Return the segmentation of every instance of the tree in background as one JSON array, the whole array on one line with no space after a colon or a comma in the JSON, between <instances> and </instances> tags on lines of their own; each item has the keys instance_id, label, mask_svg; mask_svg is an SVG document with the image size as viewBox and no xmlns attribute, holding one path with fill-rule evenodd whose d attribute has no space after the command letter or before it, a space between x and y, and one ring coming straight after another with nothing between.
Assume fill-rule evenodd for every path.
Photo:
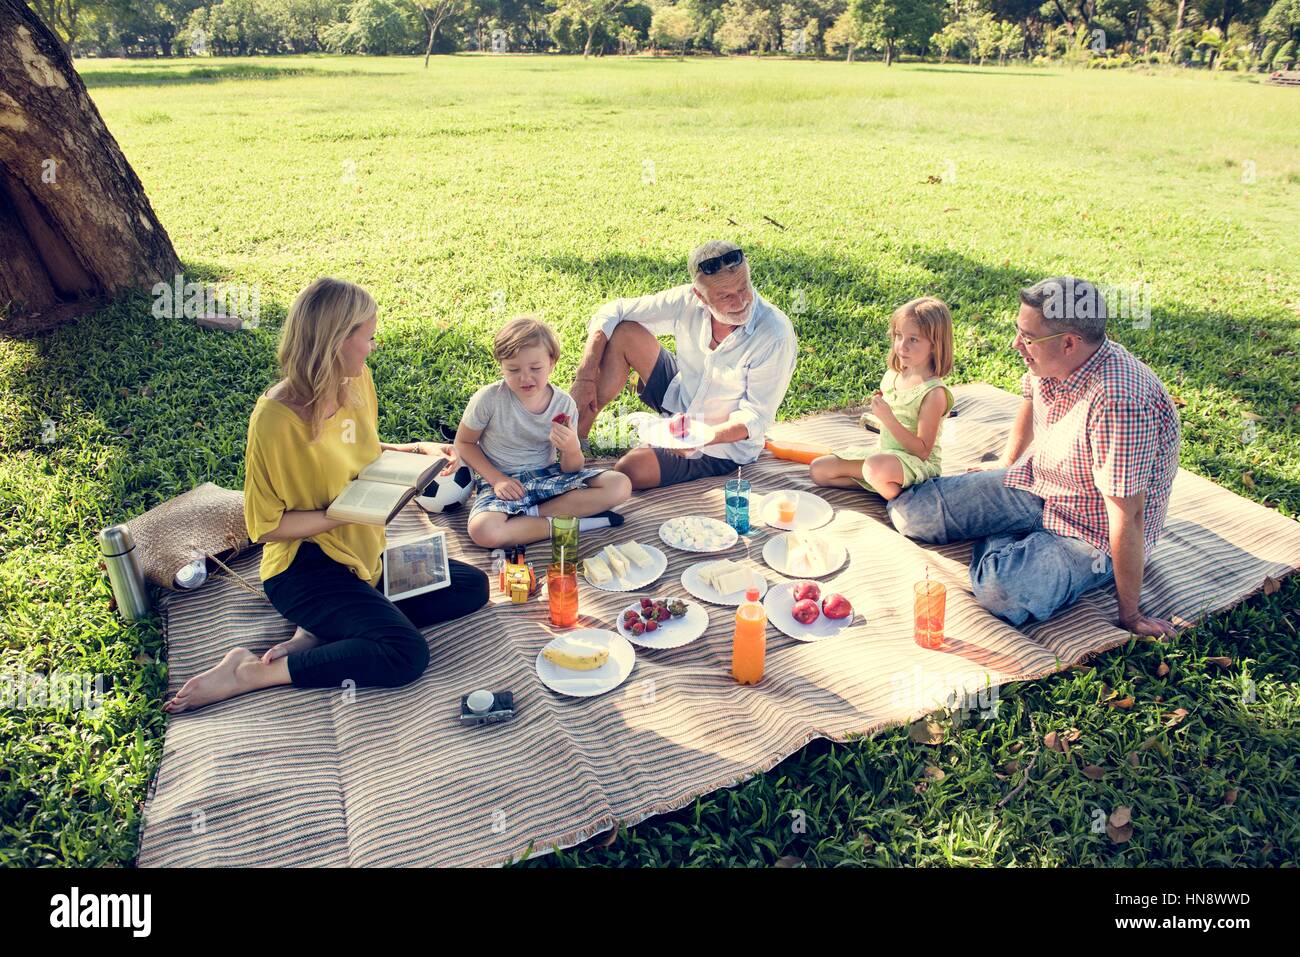
<instances>
[{"instance_id":1,"label":"tree in background","mask_svg":"<svg viewBox=\"0 0 1300 957\"><path fill-rule=\"evenodd\" d=\"M592 51L593 41L598 31L608 34L620 8L626 5L626 0L559 0L552 17L553 21L557 19L567 19L581 26L586 35L583 51L584 58L588 57ZM612 32L617 33L617 28Z\"/></svg>"},{"instance_id":2,"label":"tree in background","mask_svg":"<svg viewBox=\"0 0 1300 957\"><path fill-rule=\"evenodd\" d=\"M423 39L423 30L410 6L406 4L400 6L393 0L352 0L347 11L347 19L326 29L324 39L327 47L338 52L386 55L413 52ZM223 0L222 7L233 1Z\"/></svg>"},{"instance_id":3,"label":"tree in background","mask_svg":"<svg viewBox=\"0 0 1300 957\"><path fill-rule=\"evenodd\" d=\"M825 34L825 43L828 53L837 54L841 50L845 51L846 62L852 62L856 51L867 46L866 34L861 22L853 11L846 9L837 18Z\"/></svg>"},{"instance_id":4,"label":"tree in background","mask_svg":"<svg viewBox=\"0 0 1300 957\"><path fill-rule=\"evenodd\" d=\"M849 8L860 21L868 42L884 52L885 66L891 65L900 46L908 44L924 45L942 23L941 9L937 0L851 0Z\"/></svg>"},{"instance_id":5,"label":"tree in background","mask_svg":"<svg viewBox=\"0 0 1300 957\"><path fill-rule=\"evenodd\" d=\"M427 70L429 60L438 31L449 16L458 11L463 5L464 0L409 0L423 20L427 34L427 40L424 57L424 66Z\"/></svg>"},{"instance_id":6,"label":"tree in background","mask_svg":"<svg viewBox=\"0 0 1300 957\"><path fill-rule=\"evenodd\" d=\"M680 56L684 56L686 45L696 33L698 26L693 10L679 6L665 6L654 12L650 28L650 41L655 46L661 46L677 50Z\"/></svg>"}]
</instances>

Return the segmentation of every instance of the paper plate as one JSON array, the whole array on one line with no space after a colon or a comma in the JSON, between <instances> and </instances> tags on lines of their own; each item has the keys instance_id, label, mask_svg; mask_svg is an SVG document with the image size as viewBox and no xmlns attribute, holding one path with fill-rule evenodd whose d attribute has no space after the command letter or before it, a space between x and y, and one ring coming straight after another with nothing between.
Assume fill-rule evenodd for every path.
<instances>
[{"instance_id":1,"label":"paper plate","mask_svg":"<svg viewBox=\"0 0 1300 957\"><path fill-rule=\"evenodd\" d=\"M606 584L597 584L587 577L584 564L583 579L593 587L610 592L621 592L637 590L653 583L663 574L667 566L667 556L655 546L642 543L642 547L648 552L652 560L651 564L645 568L630 566L628 577L620 577L610 568L613 577Z\"/></svg>"},{"instance_id":2,"label":"paper plate","mask_svg":"<svg viewBox=\"0 0 1300 957\"><path fill-rule=\"evenodd\" d=\"M590 697L605 693L619 686L632 671L635 663L635 650L626 639L609 630L589 628L564 633L552 639L545 647L549 647L564 638L576 637L603 642L610 651L610 656L599 668L588 671L579 671L563 668L545 659L539 649L535 665L538 676L545 686L561 695L576 697Z\"/></svg>"},{"instance_id":3,"label":"paper plate","mask_svg":"<svg viewBox=\"0 0 1300 957\"><path fill-rule=\"evenodd\" d=\"M629 610L641 611L640 601L620 609L618 616L617 633L633 644L649 649L669 649L684 646L698 639L707 629L709 622L708 614L704 607L696 602L681 599L688 608L685 616L658 623L656 631L636 635L623 627L623 614Z\"/></svg>"},{"instance_id":4,"label":"paper plate","mask_svg":"<svg viewBox=\"0 0 1300 957\"><path fill-rule=\"evenodd\" d=\"M663 523L659 529L659 538L666 544L683 551L701 553L710 553L724 551L734 546L739 538L736 530L724 522L705 516L692 515L671 519ZM700 547L681 543L681 539L673 535L673 531L687 519L700 520L718 532L718 544L714 547Z\"/></svg>"},{"instance_id":5,"label":"paper plate","mask_svg":"<svg viewBox=\"0 0 1300 957\"><path fill-rule=\"evenodd\" d=\"M766 543L763 550L763 559L772 568L787 577L799 579L812 579L824 577L838 570L847 559L847 549L843 544L822 536L817 536L826 542L829 557L825 567L820 569L794 568L789 565L787 554L787 547L792 533L786 532L777 535Z\"/></svg>"},{"instance_id":6,"label":"paper plate","mask_svg":"<svg viewBox=\"0 0 1300 957\"><path fill-rule=\"evenodd\" d=\"M763 602L769 622L778 630L791 637L803 642L814 642L837 636L852 624L859 617L855 607L854 613L846 618L837 620L827 618L823 613L809 625L802 624L792 617L791 613L794 603L793 592L796 582L778 584L769 590ZM823 588L823 597L828 593Z\"/></svg>"},{"instance_id":7,"label":"paper plate","mask_svg":"<svg viewBox=\"0 0 1300 957\"><path fill-rule=\"evenodd\" d=\"M834 510L830 503L816 494L801 490L790 489L765 494L758 510L758 517L762 523L775 529L788 530L809 530L821 527L829 523L834 515ZM790 524L779 522L779 500L785 495L793 496L798 500L794 523Z\"/></svg>"},{"instance_id":8,"label":"paper plate","mask_svg":"<svg viewBox=\"0 0 1300 957\"><path fill-rule=\"evenodd\" d=\"M713 604L737 606L745 600L745 589L723 595L715 590L700 577L698 569L709 562L700 562L688 567L682 575L681 583L688 593L701 600ZM758 587L760 600L768 589L768 584L764 576L758 571L750 569L754 585Z\"/></svg>"},{"instance_id":9,"label":"paper plate","mask_svg":"<svg viewBox=\"0 0 1300 957\"><path fill-rule=\"evenodd\" d=\"M683 438L671 434L668 427L671 419L659 417L649 421L644 421L640 430L641 441L650 446L668 449L697 449L711 442L716 435L716 427L703 422L692 416L689 423L690 429Z\"/></svg>"}]
</instances>

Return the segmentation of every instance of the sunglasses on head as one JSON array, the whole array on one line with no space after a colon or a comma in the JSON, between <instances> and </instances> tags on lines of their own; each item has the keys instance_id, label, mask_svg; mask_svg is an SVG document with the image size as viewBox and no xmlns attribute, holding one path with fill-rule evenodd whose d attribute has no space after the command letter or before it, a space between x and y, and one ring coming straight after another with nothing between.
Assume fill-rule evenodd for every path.
<instances>
[{"instance_id":1,"label":"sunglasses on head","mask_svg":"<svg viewBox=\"0 0 1300 957\"><path fill-rule=\"evenodd\" d=\"M729 268L737 266L745 261L743 250L736 249L701 261L696 265L700 274L712 276L724 268Z\"/></svg>"}]
</instances>

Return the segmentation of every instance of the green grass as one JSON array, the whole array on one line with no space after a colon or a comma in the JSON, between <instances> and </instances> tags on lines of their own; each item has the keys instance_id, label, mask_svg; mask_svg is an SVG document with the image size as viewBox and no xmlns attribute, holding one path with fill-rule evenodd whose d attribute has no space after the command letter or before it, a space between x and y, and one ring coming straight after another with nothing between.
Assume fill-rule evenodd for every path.
<instances>
[{"instance_id":1,"label":"green grass","mask_svg":"<svg viewBox=\"0 0 1300 957\"><path fill-rule=\"evenodd\" d=\"M1184 405L1182 465L1291 517L1300 511L1300 385L1296 382L1300 100L1293 92L1228 77L714 60L439 57L432 60L297 57L193 64L83 61L96 103L141 178L193 279L259 284L262 327L229 335L151 316L148 296L133 297L35 341L0 341L0 579L5 671L103 674L109 693L100 716L40 709L0 713L0 858L13 864L128 865L136 852L140 805L162 749L165 666L157 620L128 628L110 611L93 533L206 480L240 488L247 417L257 393L275 378L275 335L292 295L319 273L363 282L381 302L380 348L373 358L385 438L427 437L495 373L487 344L503 317L532 310L555 324L567 349L556 380L569 382L586 319L601 301L682 282L688 248L711 235L735 238L749 251L759 291L787 309L802 288L801 360L782 416L860 402L880 377L890 309L923 292L946 298L959 324L956 380L1015 385L1021 365L1007 344L1019 285L1064 270L1112 284L1152 283L1151 328L1118 322L1112 334L1153 366ZM1298 607L1300 587L1294 580L1163 645L1144 642L1100 657L1094 669L1003 689L998 717L951 728L943 745L910 744L903 729L847 745L813 744L765 775L622 833L614 843L543 858L538 864L764 863L795 856L811 864L1283 864L1300 856ZM1046 731L1078 728L1075 754L1039 753L1024 791L997 808L1022 775L998 778L1009 759L1028 767ZM1132 806L1135 836L1124 846L1092 831L1095 814ZM1106 705L1103 684L1136 701L1125 711ZM1259 416L1253 441L1243 442L1244 411ZM1163 717L1181 706L1190 714L1166 731ZM1100 782L1081 776L1084 763L1108 769ZM916 791L926 765L946 773ZM44 419L55 422L55 441L41 442Z\"/></svg>"}]
</instances>

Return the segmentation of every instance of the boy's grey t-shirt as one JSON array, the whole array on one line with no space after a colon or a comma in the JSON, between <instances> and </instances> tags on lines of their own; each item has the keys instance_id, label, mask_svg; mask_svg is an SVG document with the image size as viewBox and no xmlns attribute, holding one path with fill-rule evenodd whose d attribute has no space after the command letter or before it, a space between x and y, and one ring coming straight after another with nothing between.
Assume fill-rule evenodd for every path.
<instances>
[{"instance_id":1,"label":"boy's grey t-shirt","mask_svg":"<svg viewBox=\"0 0 1300 957\"><path fill-rule=\"evenodd\" d=\"M549 439L554 417L561 413L568 415L570 426L576 426L577 410L576 403L567 392L551 385L552 397L545 411L535 414L528 411L504 381L500 380L479 389L470 400L462 417L463 425L480 432L479 446L495 467L507 474L547 467L557 462L557 450Z\"/></svg>"}]
</instances>

